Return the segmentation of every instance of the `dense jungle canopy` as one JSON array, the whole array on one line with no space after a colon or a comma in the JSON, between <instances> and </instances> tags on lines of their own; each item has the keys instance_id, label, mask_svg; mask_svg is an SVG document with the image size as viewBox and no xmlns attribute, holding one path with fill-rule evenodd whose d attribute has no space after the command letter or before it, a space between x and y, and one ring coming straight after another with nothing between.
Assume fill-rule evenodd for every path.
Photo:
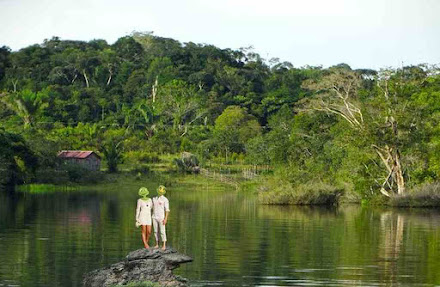
<instances>
[{"instance_id":1,"label":"dense jungle canopy","mask_svg":"<svg viewBox=\"0 0 440 287\"><path fill-rule=\"evenodd\" d=\"M348 64L339 64L328 68L316 67L295 67L290 63L274 59L266 60L249 48L236 50L219 48L206 44L184 43L146 33L134 33L119 39L112 45L103 40L81 41L61 40L57 37L13 52L7 47L0 48L0 171L3 184L36 181L57 168L56 152L63 149L84 149L99 151L109 163L109 170L117 170L118 163L123 162L138 167L153 155L174 154L184 151L192 152L202 160L220 160L226 163L245 163L270 166L274 171L269 180L269 186L288 188L318 182L356 192L364 198L380 195L405 194L412 188L423 183L437 181L440 174L440 72L435 66L423 65L381 70L362 69L352 70Z\"/></svg>"}]
</instances>

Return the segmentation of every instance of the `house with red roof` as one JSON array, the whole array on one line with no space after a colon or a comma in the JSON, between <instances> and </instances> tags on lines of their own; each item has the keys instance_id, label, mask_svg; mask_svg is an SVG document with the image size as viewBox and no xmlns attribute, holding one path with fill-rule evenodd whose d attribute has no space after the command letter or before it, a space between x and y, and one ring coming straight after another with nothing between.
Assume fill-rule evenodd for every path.
<instances>
[{"instance_id":1,"label":"house with red roof","mask_svg":"<svg viewBox=\"0 0 440 287\"><path fill-rule=\"evenodd\" d=\"M63 150L58 153L58 157L65 161L66 163L79 165L89 170L94 171L99 171L101 166L101 157L93 151L68 150Z\"/></svg>"}]
</instances>

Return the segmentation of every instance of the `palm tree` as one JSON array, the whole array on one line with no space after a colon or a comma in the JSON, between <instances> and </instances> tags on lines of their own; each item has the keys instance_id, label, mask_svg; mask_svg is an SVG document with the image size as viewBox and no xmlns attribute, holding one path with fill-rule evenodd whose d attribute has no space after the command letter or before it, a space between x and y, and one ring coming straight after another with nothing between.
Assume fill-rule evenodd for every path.
<instances>
[{"instance_id":1,"label":"palm tree","mask_svg":"<svg viewBox=\"0 0 440 287\"><path fill-rule=\"evenodd\" d=\"M35 118L39 115L48 107L48 103L44 102L48 97L46 90L35 93L30 90L25 90L10 94L4 93L0 95L0 100L11 110L18 116L23 120L25 128L29 128L34 122Z\"/></svg>"},{"instance_id":2,"label":"palm tree","mask_svg":"<svg viewBox=\"0 0 440 287\"><path fill-rule=\"evenodd\" d=\"M123 149L123 141L118 141L114 139L110 140L106 143L106 144L101 147L101 151L102 151L107 162L108 170L110 173L117 172L117 165L122 161L123 155L122 157Z\"/></svg>"}]
</instances>

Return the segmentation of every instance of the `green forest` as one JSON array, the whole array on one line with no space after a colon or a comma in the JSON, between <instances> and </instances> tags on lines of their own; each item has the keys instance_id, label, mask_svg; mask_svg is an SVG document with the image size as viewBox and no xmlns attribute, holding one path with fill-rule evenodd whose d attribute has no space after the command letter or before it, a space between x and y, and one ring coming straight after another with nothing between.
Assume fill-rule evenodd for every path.
<instances>
[{"instance_id":1,"label":"green forest","mask_svg":"<svg viewBox=\"0 0 440 287\"><path fill-rule=\"evenodd\" d=\"M328 68L309 66L299 68L275 58L264 59L250 47L237 50L219 48L207 44L185 43L136 31L110 45L104 40L80 41L62 40L56 37L14 52L7 47L0 48L0 185L7 186L32 182L53 183L60 179L60 170L73 168L59 164L57 155L58 150L94 150L106 161L105 172L116 172L122 163L136 172L148 172L148 163L160 161L162 156L178 155L185 151L196 155L201 164L216 162L226 165L248 165L269 167L255 186L261 202L270 204L307 203L307 195L315 195L326 202L326 195L343 195L357 200L378 201L420 194L425 202L440 204L437 181L440 175L440 70L435 66L425 64L378 70L353 68L343 63ZM77 170L68 170L70 180L84 176ZM99 175L87 173L91 177L99 180Z\"/></svg>"}]
</instances>

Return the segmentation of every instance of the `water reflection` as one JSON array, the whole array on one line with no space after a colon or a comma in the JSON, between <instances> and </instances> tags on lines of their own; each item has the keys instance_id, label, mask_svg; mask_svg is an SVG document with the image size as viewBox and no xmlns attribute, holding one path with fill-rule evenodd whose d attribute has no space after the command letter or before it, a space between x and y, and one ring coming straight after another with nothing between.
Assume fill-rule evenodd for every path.
<instances>
[{"instance_id":1,"label":"water reflection","mask_svg":"<svg viewBox=\"0 0 440 287\"><path fill-rule=\"evenodd\" d=\"M386 211L388 212L383 212L380 216L381 232L382 230L381 237L380 260L380 265L384 272L384 276L382 280L392 283L396 281L396 277L399 275L397 263L401 252L401 247L403 239L404 225L404 216L395 212L391 211Z\"/></svg>"},{"instance_id":2,"label":"water reflection","mask_svg":"<svg viewBox=\"0 0 440 287\"><path fill-rule=\"evenodd\" d=\"M189 278L194 286L367 286L420 285L433 286L440 284L440 213L434 210L368 209L357 206L344 206L337 208L324 208L257 205L253 196L215 185L182 185L170 189L168 196L171 204L170 223L167 231L171 246L194 257L194 262L184 266L177 272L183 276ZM0 194L0 285L41 286L80 286L83 273L119 260L128 252L141 246L140 235L133 222L136 194L125 189L113 192L55 192L48 194Z\"/></svg>"}]
</instances>

